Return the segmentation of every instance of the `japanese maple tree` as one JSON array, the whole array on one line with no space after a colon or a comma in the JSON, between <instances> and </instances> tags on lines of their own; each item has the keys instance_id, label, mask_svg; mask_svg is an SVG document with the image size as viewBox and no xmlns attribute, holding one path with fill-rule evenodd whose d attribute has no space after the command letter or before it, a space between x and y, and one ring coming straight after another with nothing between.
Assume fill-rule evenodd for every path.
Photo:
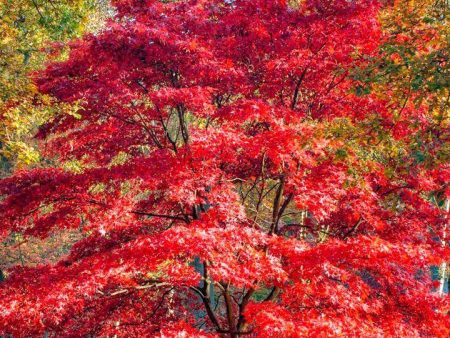
<instances>
[{"instance_id":1,"label":"japanese maple tree","mask_svg":"<svg viewBox=\"0 0 450 338\"><path fill-rule=\"evenodd\" d=\"M352 70L365 68L386 40L377 17L383 5L371 0L231 0L187 1L115 0L116 16L101 33L73 42L68 61L50 64L45 72L35 75L40 92L81 107L77 114L60 114L38 131L42 152L54 165L17 173L0 181L1 236L13 233L45 238L59 229L83 229L84 235L58 263L10 269L0 287L0 334L29 337L46 333L52 336L122 336L203 337L248 335L262 337L339 336L448 336L448 298L435 292L428 268L448 260L448 248L445 244L446 214L439 206L448 195L449 165L433 152L443 152L445 123L431 124L431 115L423 105L398 107L379 94L367 92ZM418 161L416 151L427 129L428 161Z\"/></svg>"}]
</instances>

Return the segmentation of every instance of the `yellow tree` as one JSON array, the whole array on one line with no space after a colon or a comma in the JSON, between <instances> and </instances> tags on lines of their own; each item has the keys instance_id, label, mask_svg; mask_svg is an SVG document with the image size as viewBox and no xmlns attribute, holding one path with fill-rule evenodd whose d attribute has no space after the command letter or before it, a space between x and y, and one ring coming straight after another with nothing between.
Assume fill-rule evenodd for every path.
<instances>
[{"instance_id":1,"label":"yellow tree","mask_svg":"<svg viewBox=\"0 0 450 338\"><path fill-rule=\"evenodd\" d=\"M26 0L0 0L0 130L0 169L4 174L15 166L22 166L37 162L39 157L30 138L33 130L61 107L53 105L49 97L39 95L29 77L30 73L42 67L49 57L64 57L63 48L53 48L61 53L52 53L52 48L44 47L50 42L59 43L61 47L67 40L79 36L84 32L98 30L108 14L107 0L64 0L60 1Z\"/></svg>"}]
</instances>

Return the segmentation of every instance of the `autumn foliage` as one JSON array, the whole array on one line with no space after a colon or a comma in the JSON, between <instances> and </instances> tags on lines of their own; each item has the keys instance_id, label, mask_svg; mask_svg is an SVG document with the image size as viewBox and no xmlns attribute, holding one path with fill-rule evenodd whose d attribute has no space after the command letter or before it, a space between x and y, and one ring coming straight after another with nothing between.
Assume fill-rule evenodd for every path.
<instances>
[{"instance_id":1,"label":"autumn foliage","mask_svg":"<svg viewBox=\"0 0 450 338\"><path fill-rule=\"evenodd\" d=\"M0 231L3 238L13 233L43 238L63 229L81 229L84 234L58 262L10 269L0 287L0 334L18 337L42 336L45 332L53 337L114 336L125 337L241 337L326 337L330 336L391 337L449 336L448 296L438 294L429 269L449 259L445 236L447 218L441 204L450 194L446 123L427 101L393 101L403 87L384 89L387 83L369 77L382 73L387 62L398 62L385 48L395 33L384 31L379 16L389 5L370 0L228 0L157 1L147 0L115 0L116 15L102 32L73 42L68 60L53 63L33 77L41 93L80 107L76 114L58 114L40 129L38 137L43 155L53 164L19 172L0 181Z\"/></svg>"}]
</instances>

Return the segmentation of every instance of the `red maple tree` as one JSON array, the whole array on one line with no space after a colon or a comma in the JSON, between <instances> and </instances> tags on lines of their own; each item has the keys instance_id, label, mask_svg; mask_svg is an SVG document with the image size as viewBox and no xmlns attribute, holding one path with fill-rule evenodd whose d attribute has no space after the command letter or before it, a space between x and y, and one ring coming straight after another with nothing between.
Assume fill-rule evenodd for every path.
<instances>
[{"instance_id":1,"label":"red maple tree","mask_svg":"<svg viewBox=\"0 0 450 338\"><path fill-rule=\"evenodd\" d=\"M82 168L75 172L58 166L22 171L0 181L0 210L2 237L16 231L27 236L45 237L54 230L82 227L86 235L73 246L69 254L54 264L12 268L0 286L0 333L27 337L47 333L53 336L123 336L202 337L247 335L265 337L336 336L447 336L449 331L446 299L434 293L429 268L449 255L440 243L446 227L445 213L430 201L429 195L444 197L450 170L445 164L417 162L407 150L400 161L380 156L378 136L400 141L419 134L425 126L417 124L424 111L406 108L409 119L396 123L395 110L376 95L358 93L358 82L349 70L365 65L384 40L377 18L380 5L373 0L269 0L195 0L185 1L115 0L116 16L102 32L73 43L68 61L51 64L36 80L41 90L65 102L80 104L79 116L61 114L39 131L43 153L55 163L76 162Z\"/></svg>"}]
</instances>

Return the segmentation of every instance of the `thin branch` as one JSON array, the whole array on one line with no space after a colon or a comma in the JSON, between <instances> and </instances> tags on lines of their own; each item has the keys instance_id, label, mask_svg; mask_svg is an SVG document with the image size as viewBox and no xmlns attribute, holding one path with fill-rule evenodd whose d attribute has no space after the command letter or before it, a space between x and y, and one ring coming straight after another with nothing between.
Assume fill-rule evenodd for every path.
<instances>
[{"instance_id":1,"label":"thin branch","mask_svg":"<svg viewBox=\"0 0 450 338\"><path fill-rule=\"evenodd\" d=\"M276 286L274 286L269 294L266 298L265 300L264 298L264 302L269 301L273 301L278 295L280 291L280 289Z\"/></svg>"},{"instance_id":2,"label":"thin branch","mask_svg":"<svg viewBox=\"0 0 450 338\"><path fill-rule=\"evenodd\" d=\"M42 13L38 5L35 1L36 0L32 0L32 2L39 15L44 22L45 20L45 18Z\"/></svg>"},{"instance_id":3,"label":"thin branch","mask_svg":"<svg viewBox=\"0 0 450 338\"><path fill-rule=\"evenodd\" d=\"M305 68L302 72L296 84L293 97L291 104L291 109L295 109L297 103L299 92L300 87L305 77L308 68Z\"/></svg>"},{"instance_id":4,"label":"thin branch","mask_svg":"<svg viewBox=\"0 0 450 338\"><path fill-rule=\"evenodd\" d=\"M187 223L186 219L184 217L175 215L168 215L152 213L147 212L138 210L134 210L129 212L135 214L139 215L143 215L146 216L163 218L175 220L179 220Z\"/></svg>"}]
</instances>

